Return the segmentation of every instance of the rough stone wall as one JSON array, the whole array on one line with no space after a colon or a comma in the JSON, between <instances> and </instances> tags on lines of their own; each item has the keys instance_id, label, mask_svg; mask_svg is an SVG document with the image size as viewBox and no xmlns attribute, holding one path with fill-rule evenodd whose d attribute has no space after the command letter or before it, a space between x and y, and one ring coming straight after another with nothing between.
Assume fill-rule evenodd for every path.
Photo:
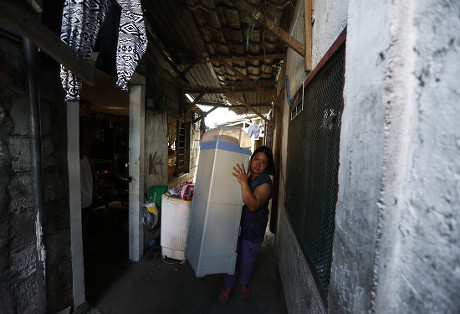
<instances>
[{"instance_id":1,"label":"rough stone wall","mask_svg":"<svg viewBox=\"0 0 460 314\"><path fill-rule=\"evenodd\" d=\"M286 163L295 162L295 156L287 156L287 149L290 115L290 109L284 97L284 112L281 135L282 140L281 155L280 173L280 187L278 205L278 223L276 235L276 253L279 270L282 281L286 302L289 313L323 313L328 312L322 301L302 251L291 227L284 206L284 194L286 190ZM347 14L347 1L313 1L313 16L315 20L313 26L313 67L316 66L346 26ZM304 58L289 48L287 53L286 74L289 79L289 92L291 99L307 77ZM291 24L290 34L300 41L304 43L304 16L303 1L297 1L296 7Z\"/></svg>"},{"instance_id":2,"label":"rough stone wall","mask_svg":"<svg viewBox=\"0 0 460 314\"><path fill-rule=\"evenodd\" d=\"M339 187L329 309L332 313L457 313L460 308L458 293L460 274L459 222L460 218L460 146L459 141L460 127L457 120L460 98L458 79L460 68L460 3L456 1L396 1L390 2L372 1L366 2L350 0L349 5L349 22L347 33L346 71L340 154Z\"/></svg>"},{"instance_id":3,"label":"rough stone wall","mask_svg":"<svg viewBox=\"0 0 460 314\"><path fill-rule=\"evenodd\" d=\"M14 68L20 77L14 81L0 80L0 240L0 311L4 312L35 313L37 288L35 278L36 210L33 204L29 126L29 104L22 45L17 42L0 38L0 61ZM72 304L69 239L68 198L67 192L66 157L65 153L66 141L62 135L66 132L65 110L57 73L58 67L43 64L41 58L37 58L37 63L42 64L39 68L41 87L41 107L43 143L44 189L44 201L46 225L47 261L46 273L48 277L48 311L55 312Z\"/></svg>"},{"instance_id":4,"label":"rough stone wall","mask_svg":"<svg viewBox=\"0 0 460 314\"><path fill-rule=\"evenodd\" d=\"M44 204L45 208L47 257L47 306L50 313L56 312L73 305L71 248L70 239L70 221L67 154L67 123L66 119L67 113L64 95L59 78L59 66L47 57L45 63L41 62L39 70L40 76L39 80L40 86L43 147L44 181ZM43 57L36 60L42 61Z\"/></svg>"}]
</instances>

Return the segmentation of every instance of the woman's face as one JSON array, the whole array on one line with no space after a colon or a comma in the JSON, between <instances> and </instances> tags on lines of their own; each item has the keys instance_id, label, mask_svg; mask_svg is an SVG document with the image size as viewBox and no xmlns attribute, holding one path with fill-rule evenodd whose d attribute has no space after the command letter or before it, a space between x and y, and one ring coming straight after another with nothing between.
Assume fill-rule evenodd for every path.
<instances>
[{"instance_id":1,"label":"woman's face","mask_svg":"<svg viewBox=\"0 0 460 314\"><path fill-rule=\"evenodd\" d=\"M251 162L251 174L259 175L260 174L264 173L268 166L268 158L263 152L259 152L253 156Z\"/></svg>"}]
</instances>

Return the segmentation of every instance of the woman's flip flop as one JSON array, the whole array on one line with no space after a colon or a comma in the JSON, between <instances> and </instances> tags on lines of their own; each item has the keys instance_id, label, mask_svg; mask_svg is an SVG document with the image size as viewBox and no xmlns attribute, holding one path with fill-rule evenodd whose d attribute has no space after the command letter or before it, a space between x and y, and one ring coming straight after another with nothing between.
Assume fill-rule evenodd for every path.
<instances>
[{"instance_id":1,"label":"woman's flip flop","mask_svg":"<svg viewBox=\"0 0 460 314\"><path fill-rule=\"evenodd\" d=\"M249 287L242 287L240 293L240 294L241 299L247 299L250 295L251 292L250 291Z\"/></svg>"},{"instance_id":2,"label":"woman's flip flop","mask_svg":"<svg viewBox=\"0 0 460 314\"><path fill-rule=\"evenodd\" d=\"M225 304L227 303L232 292L232 289L231 289L227 291L224 289L223 289L219 296L219 301L221 304Z\"/></svg>"}]
</instances>

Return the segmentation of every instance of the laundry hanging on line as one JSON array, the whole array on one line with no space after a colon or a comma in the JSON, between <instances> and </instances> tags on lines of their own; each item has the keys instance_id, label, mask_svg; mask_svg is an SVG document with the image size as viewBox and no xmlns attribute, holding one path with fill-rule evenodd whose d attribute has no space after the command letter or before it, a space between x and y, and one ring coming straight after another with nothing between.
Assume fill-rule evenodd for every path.
<instances>
[{"instance_id":1,"label":"laundry hanging on line","mask_svg":"<svg viewBox=\"0 0 460 314\"><path fill-rule=\"evenodd\" d=\"M98 35L107 13L111 7L114 0L92 0L88 1L66 0L64 4L61 28L61 40L72 48L81 58L86 60L90 57ZM121 8L121 12L116 56L117 78L117 86L126 91L128 87L128 82L133 74L139 61L147 48L147 39L140 0L116 0ZM82 81L61 64L61 81L66 94L65 100L70 101L78 101L80 97L79 95L82 85Z\"/></svg>"},{"instance_id":2,"label":"laundry hanging on line","mask_svg":"<svg viewBox=\"0 0 460 314\"><path fill-rule=\"evenodd\" d=\"M248 134L250 138L252 137L256 140L258 140L260 135L260 126L258 124L254 123L253 124L249 126L248 130Z\"/></svg>"}]
</instances>

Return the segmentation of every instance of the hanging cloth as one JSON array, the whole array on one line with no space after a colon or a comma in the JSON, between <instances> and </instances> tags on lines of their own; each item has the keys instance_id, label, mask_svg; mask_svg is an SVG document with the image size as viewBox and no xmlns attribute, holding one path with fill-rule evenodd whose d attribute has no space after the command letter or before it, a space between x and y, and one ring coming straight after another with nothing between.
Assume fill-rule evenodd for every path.
<instances>
[{"instance_id":1,"label":"hanging cloth","mask_svg":"<svg viewBox=\"0 0 460 314\"><path fill-rule=\"evenodd\" d=\"M110 1L102 0L81 1L77 0L65 0L64 2L61 29L61 40L72 48L82 59L87 60L91 55L92 50L97 38L97 35L111 3ZM66 67L61 64L61 70L60 72L61 82L66 93L65 101L79 101L79 92L82 86L82 81L73 74Z\"/></svg>"},{"instance_id":2,"label":"hanging cloth","mask_svg":"<svg viewBox=\"0 0 460 314\"><path fill-rule=\"evenodd\" d=\"M140 0L117 0L121 8L120 25L119 30L116 61L117 65L117 73L118 79L116 84L123 90L128 90L128 83L136 68L139 61L147 49L147 37L143 17L143 13Z\"/></svg>"},{"instance_id":3,"label":"hanging cloth","mask_svg":"<svg viewBox=\"0 0 460 314\"><path fill-rule=\"evenodd\" d=\"M61 40L72 48L83 59L89 59L100 29L107 13L112 4L111 0L65 0L64 4L61 31ZM121 7L121 11L116 61L117 67L117 86L126 91L128 86L128 82L133 74L140 59L146 51L147 45L147 39L143 19L143 15L140 0L116 0ZM79 94L82 86L82 82L61 64L61 80L63 87L66 92L66 101L78 101L80 97Z\"/></svg>"},{"instance_id":4,"label":"hanging cloth","mask_svg":"<svg viewBox=\"0 0 460 314\"><path fill-rule=\"evenodd\" d=\"M254 123L248 127L248 133L249 137L254 137L255 140L257 140L259 139L260 131L260 126L258 124Z\"/></svg>"}]
</instances>

